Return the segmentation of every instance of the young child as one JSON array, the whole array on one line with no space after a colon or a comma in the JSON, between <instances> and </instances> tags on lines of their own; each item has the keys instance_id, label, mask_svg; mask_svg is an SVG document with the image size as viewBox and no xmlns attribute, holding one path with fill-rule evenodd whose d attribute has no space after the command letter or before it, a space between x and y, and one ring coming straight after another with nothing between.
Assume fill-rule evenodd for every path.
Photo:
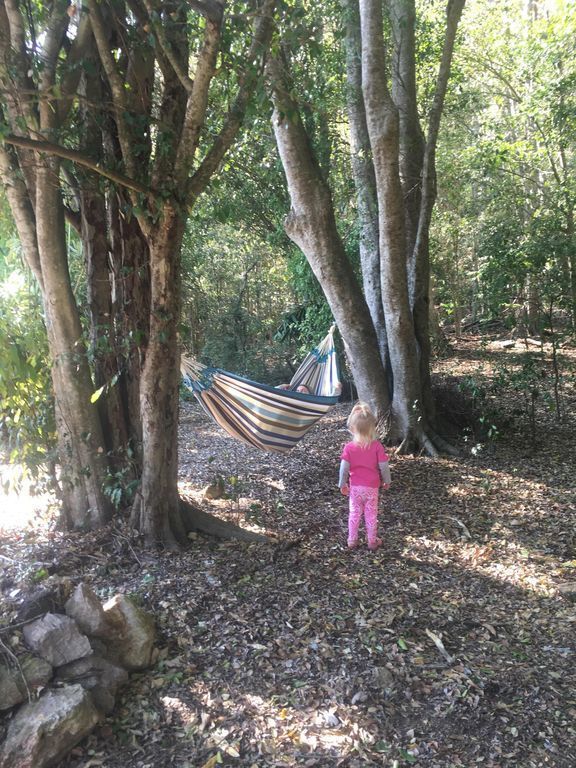
<instances>
[{"instance_id":1,"label":"young child","mask_svg":"<svg viewBox=\"0 0 576 768\"><path fill-rule=\"evenodd\" d=\"M364 516L369 550L377 550L383 542L377 536L378 495L380 485L387 490L391 482L388 457L381 443L375 439L376 431L376 420L367 403L359 402L353 408L346 423L353 440L345 445L341 457L339 484L342 495L349 495L348 548L358 547L358 531L361 518Z\"/></svg>"}]
</instances>

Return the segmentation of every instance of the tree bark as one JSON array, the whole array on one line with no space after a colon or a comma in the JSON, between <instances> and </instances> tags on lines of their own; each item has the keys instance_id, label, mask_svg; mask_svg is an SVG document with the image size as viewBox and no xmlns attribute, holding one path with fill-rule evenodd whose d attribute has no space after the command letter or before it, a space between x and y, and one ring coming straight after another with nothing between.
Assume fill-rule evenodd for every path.
<instances>
[{"instance_id":1,"label":"tree bark","mask_svg":"<svg viewBox=\"0 0 576 768\"><path fill-rule=\"evenodd\" d=\"M425 147L425 141L418 112L416 73L416 58L415 35L416 13L414 0L390 0L389 4L391 25L393 33L393 48L391 60L392 99L398 110L399 116L399 168L404 200L409 293L412 305L414 301L416 271L414 262L415 256L415 246L421 207L422 175Z\"/></svg>"},{"instance_id":2,"label":"tree bark","mask_svg":"<svg viewBox=\"0 0 576 768\"><path fill-rule=\"evenodd\" d=\"M465 0L448 0L446 11L446 26L441 59L438 70L434 95L429 115L427 132L422 165L422 189L417 231L413 251L414 289L412 303L415 333L419 349L420 380L424 406L430 420L434 421L434 402L430 374L430 361L431 353L429 324L430 280L429 236L432 214L436 198L436 149L453 56L456 34Z\"/></svg>"}]
</instances>

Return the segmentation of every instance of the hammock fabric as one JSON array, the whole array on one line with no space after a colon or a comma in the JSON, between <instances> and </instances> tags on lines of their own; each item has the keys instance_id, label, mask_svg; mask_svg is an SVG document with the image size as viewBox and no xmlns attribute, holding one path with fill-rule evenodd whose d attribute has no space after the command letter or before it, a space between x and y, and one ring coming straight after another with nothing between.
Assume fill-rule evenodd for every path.
<instances>
[{"instance_id":1,"label":"hammock fabric","mask_svg":"<svg viewBox=\"0 0 576 768\"><path fill-rule=\"evenodd\" d=\"M195 396L207 414L232 436L260 449L283 453L288 452L324 414L337 403L340 386L332 328L323 341L308 354L292 378L289 390L279 389L249 380L223 370L203 365L192 359L182 358L183 383ZM311 394L293 391L300 385L306 386Z\"/></svg>"}]
</instances>

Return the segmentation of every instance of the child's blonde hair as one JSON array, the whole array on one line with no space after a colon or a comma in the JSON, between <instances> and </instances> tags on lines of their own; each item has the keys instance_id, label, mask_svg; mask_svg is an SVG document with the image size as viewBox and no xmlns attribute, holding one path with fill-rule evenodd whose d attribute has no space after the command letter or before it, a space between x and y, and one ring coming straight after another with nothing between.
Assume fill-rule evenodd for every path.
<instances>
[{"instance_id":1,"label":"child's blonde hair","mask_svg":"<svg viewBox=\"0 0 576 768\"><path fill-rule=\"evenodd\" d=\"M367 404L363 402L358 402L352 409L347 421L347 426L353 437L354 441L365 447L369 446L376 437L376 429L377 423L375 417Z\"/></svg>"}]
</instances>

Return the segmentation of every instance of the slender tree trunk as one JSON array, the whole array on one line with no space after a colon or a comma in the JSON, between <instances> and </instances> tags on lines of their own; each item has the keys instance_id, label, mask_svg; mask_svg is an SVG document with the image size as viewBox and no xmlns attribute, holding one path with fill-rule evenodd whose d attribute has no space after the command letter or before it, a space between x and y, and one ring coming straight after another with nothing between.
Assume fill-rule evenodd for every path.
<instances>
[{"instance_id":1,"label":"slender tree trunk","mask_svg":"<svg viewBox=\"0 0 576 768\"><path fill-rule=\"evenodd\" d=\"M66 240L63 210L59 186L59 162L55 159L37 158L37 190L35 207L39 254L43 280L43 300L52 362L59 438L62 494L66 519L71 526L93 528L105 522L111 512L102 490L106 467L106 450L97 409L90 401L94 388L90 374L79 316L71 287L67 264Z\"/></svg>"},{"instance_id":2,"label":"slender tree trunk","mask_svg":"<svg viewBox=\"0 0 576 768\"><path fill-rule=\"evenodd\" d=\"M391 60L392 99L398 110L399 120L399 168L404 201L409 292L412 306L414 304L416 275L415 250L422 199L422 174L424 162L425 140L421 126L418 111L416 77L416 54L415 35L416 13L414 0L390 0L389 7L390 17L393 34L393 46Z\"/></svg>"},{"instance_id":3,"label":"slender tree trunk","mask_svg":"<svg viewBox=\"0 0 576 768\"><path fill-rule=\"evenodd\" d=\"M107 451L116 456L128 443L129 425L118 380L120 373L112 306L106 212L103 197L91 180L85 179L81 189L81 208L83 252L86 266L88 305L90 316L90 342L94 363L95 388L105 387L103 393L98 399L97 406L100 414Z\"/></svg>"},{"instance_id":4,"label":"slender tree trunk","mask_svg":"<svg viewBox=\"0 0 576 768\"><path fill-rule=\"evenodd\" d=\"M381 290L378 212L376 185L362 91L360 23L358 5L358 0L342 0L346 16L346 62L347 84L346 92L351 144L351 162L356 194L360 235L359 248L364 293L377 336L381 359L385 369L389 371L389 360L386 328ZM387 384L392 385L390 376Z\"/></svg>"},{"instance_id":5,"label":"slender tree trunk","mask_svg":"<svg viewBox=\"0 0 576 768\"><path fill-rule=\"evenodd\" d=\"M116 327L117 349L122 365L122 375L119 382L130 428L130 438L135 441L134 448L140 465L142 436L142 419L140 411L140 372L144 364L146 347L149 331L150 305L150 262L149 247L135 217L125 214L124 210L129 207L129 200L124 190L111 190L108 194L107 210L110 245L110 277L112 296L112 312Z\"/></svg>"},{"instance_id":6,"label":"slender tree trunk","mask_svg":"<svg viewBox=\"0 0 576 768\"><path fill-rule=\"evenodd\" d=\"M422 391L423 405L429 420L434 421L434 404L430 374L430 361L431 353L429 323L430 281L429 232L437 192L436 181L436 150L441 120L450 73L457 29L466 0L449 0L446 7L446 25L441 58L438 70L435 89L428 119L427 133L421 158L421 192L417 228L409 266L410 270L411 304L413 313L414 329L419 351L420 386ZM422 145L422 141L417 135L415 125L417 121L415 87L407 111L410 116L408 130L413 140L407 145L415 150ZM398 0L411 8L409 15L410 23L414 26L413 14L414 0ZM402 76L411 83L412 69L407 63L401 71ZM413 38L408 37L406 47L411 50L410 58L415 62Z\"/></svg>"},{"instance_id":7,"label":"slender tree trunk","mask_svg":"<svg viewBox=\"0 0 576 768\"><path fill-rule=\"evenodd\" d=\"M272 81L274 107L273 124L277 144L286 177L291 200L291 210L285 222L285 230L292 241L302 250L321 285L345 343L353 375L360 399L369 402L379 416L384 416L389 408L389 399L384 370L379 356L377 339L368 308L349 262L337 229L330 192L322 177L311 148L310 143L299 116L297 106L292 100L286 86L286 75L276 59L268 66Z\"/></svg>"},{"instance_id":8,"label":"slender tree trunk","mask_svg":"<svg viewBox=\"0 0 576 768\"><path fill-rule=\"evenodd\" d=\"M576 238L574 218L574 210L572 206L571 200L568 200L568 208L566 216L566 232L568 245L569 287L569 302L572 328L576 330Z\"/></svg>"}]
</instances>

